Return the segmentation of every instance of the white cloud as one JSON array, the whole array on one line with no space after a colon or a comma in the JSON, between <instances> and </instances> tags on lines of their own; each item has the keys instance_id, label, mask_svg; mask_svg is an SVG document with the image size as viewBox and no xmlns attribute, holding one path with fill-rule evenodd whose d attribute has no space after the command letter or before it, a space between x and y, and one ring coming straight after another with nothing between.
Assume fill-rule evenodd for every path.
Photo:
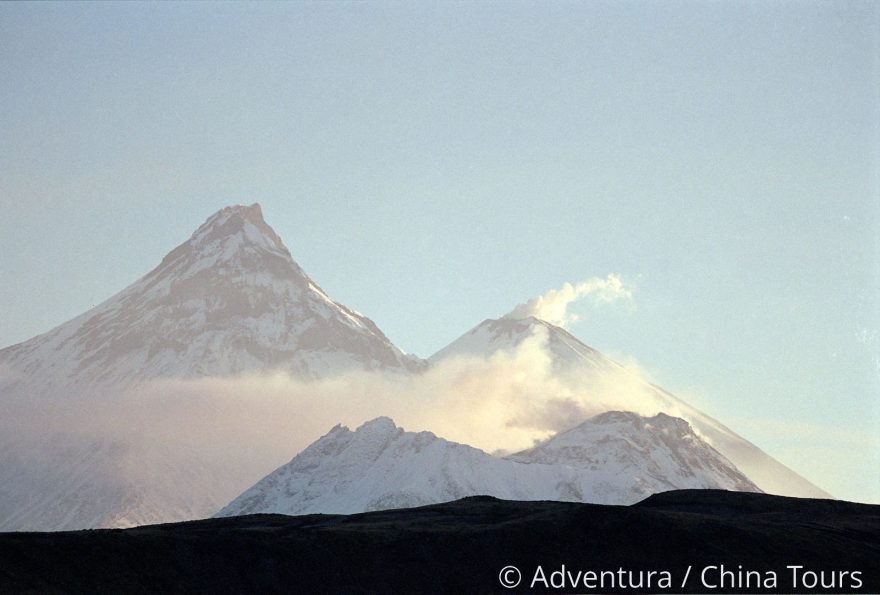
<instances>
[{"instance_id":1,"label":"white cloud","mask_svg":"<svg viewBox=\"0 0 880 595\"><path fill-rule=\"evenodd\" d=\"M547 347L547 329L540 327L513 350L496 352L490 358L463 356L443 360L421 375L407 376L354 372L327 380L303 382L283 374L185 380L156 380L122 393L65 395L37 400L9 395L0 403L0 444L47 444L53 434L74 432L84 438L130 444L132 460L158 455L150 445L165 444L162 457L179 457L178 464L185 467L191 459L212 459L252 482L286 461L339 422L352 427L384 414L408 430L429 430L442 437L490 451L517 451L611 407L653 414L659 410L648 397L646 387L637 372L620 368L610 377L569 377L557 374Z\"/></svg>"}]
</instances>

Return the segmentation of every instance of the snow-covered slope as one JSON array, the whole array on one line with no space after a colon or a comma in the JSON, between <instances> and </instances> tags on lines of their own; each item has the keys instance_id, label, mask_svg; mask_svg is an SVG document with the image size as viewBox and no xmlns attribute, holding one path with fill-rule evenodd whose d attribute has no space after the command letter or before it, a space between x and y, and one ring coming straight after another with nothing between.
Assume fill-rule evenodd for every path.
<instances>
[{"instance_id":1,"label":"snow-covered slope","mask_svg":"<svg viewBox=\"0 0 880 595\"><path fill-rule=\"evenodd\" d=\"M403 353L390 342L371 320L333 300L299 268L278 236L264 220L259 204L227 207L211 216L188 240L170 252L155 269L104 303L44 334L0 351L0 363L13 370L30 393L54 387L66 390L83 385L126 385L145 379L172 377L228 376L248 372L282 370L304 378L326 377L345 369L418 370L424 363Z\"/></svg>"},{"instance_id":2,"label":"snow-covered slope","mask_svg":"<svg viewBox=\"0 0 880 595\"><path fill-rule=\"evenodd\" d=\"M739 491L759 491L757 487L726 458L696 435L685 420L661 413L649 418L630 412L611 411L593 417L572 429L561 433L539 445L508 457L514 461L567 466L590 472L592 493L602 501L618 501L623 493L625 499L639 499L649 494L673 489L690 488L717 488Z\"/></svg>"},{"instance_id":3,"label":"snow-covered slope","mask_svg":"<svg viewBox=\"0 0 880 595\"><path fill-rule=\"evenodd\" d=\"M527 500L532 492L534 479L526 474L526 466L495 458L473 447L444 440L428 432L405 432L388 418L381 417L364 424L353 432L345 427L337 426L290 461L260 481L221 510L218 517L261 512L277 512L286 514L325 513L347 513L421 505L482 493L488 493ZM547 486L554 484L547 469L535 467L538 471L544 470L543 495L550 497L553 493Z\"/></svg>"},{"instance_id":4,"label":"snow-covered slope","mask_svg":"<svg viewBox=\"0 0 880 595\"><path fill-rule=\"evenodd\" d=\"M596 350L586 345L564 329L534 317L517 318L508 316L498 319L486 320L429 358L432 364L457 356L474 356L489 357L500 351L514 351L525 341L537 335L546 338L546 351L550 356L553 375L569 383L572 392L581 395L600 409L634 409L640 412L662 412L687 420L698 434L731 461L764 491L775 494L804 497L827 498L831 496L716 420L694 408L667 391L646 381Z\"/></svg>"},{"instance_id":5,"label":"snow-covered slope","mask_svg":"<svg viewBox=\"0 0 880 595\"><path fill-rule=\"evenodd\" d=\"M131 395L147 380L227 377L250 372L284 371L303 379L325 378L350 369L404 372L422 370L425 363L398 350L369 319L329 298L297 264L256 205L226 207L208 218L188 240L170 252L154 270L100 305L46 333L0 351L0 366L6 379L0 387L0 437L0 530L53 530L119 526L205 517L284 459L272 455L256 462L235 462L218 450L216 441L181 449L180 445L191 438L177 434L166 440L124 404L139 401ZM115 427L90 424L88 430L77 426L95 415ZM12 423L19 410L28 411L30 428ZM183 416L210 412L210 407L179 408ZM139 436L120 428L138 428ZM187 427L184 419L174 427Z\"/></svg>"},{"instance_id":6,"label":"snow-covered slope","mask_svg":"<svg viewBox=\"0 0 880 595\"><path fill-rule=\"evenodd\" d=\"M249 445L241 445L242 461L218 450L225 436L201 442L188 437L193 448L180 447L187 423L211 408L185 408L166 447L161 434L126 406L139 388L150 380L230 377L244 373L282 371L304 379L327 378L351 369L398 373L422 371L428 364L398 350L370 320L329 298L296 263L255 205L226 207L213 215L152 271L104 303L46 333L0 351L0 421L5 421L0 430L0 529L69 529L179 520L207 515L288 456L287 448L248 457ZM521 497L524 484L535 497L602 500L595 482L584 486L569 472L530 466L528 471L474 449L424 434L406 435L374 459L357 446L365 436L339 429L331 442L344 451L361 453L350 471L337 468L349 456L320 458L311 450L308 466L292 468L289 489L301 490L305 509L314 501L363 508L420 503L486 491L509 498ZM514 350L524 341L542 332L552 363L552 374L572 383L572 394L585 391L603 403L602 380L623 380L627 371L560 328L533 318L507 318L483 323L431 359L436 362L457 354L490 356L500 350ZM686 418L701 438L720 450L764 490L791 495L827 496L822 492L728 429L659 388L635 378L641 401L631 408L641 413L661 411ZM656 470L646 462L639 472L649 489L663 489L667 467L658 458ZM630 498L626 481L607 488L615 498ZM347 487L331 487L335 476L351 479ZM111 417L101 414L111 402L120 404ZM114 421L76 427L92 417ZM14 412L30 411L29 426ZM396 478L385 490L384 477ZM689 465L696 478L702 468ZM138 428L142 435L133 438L131 428Z\"/></svg>"},{"instance_id":7,"label":"snow-covered slope","mask_svg":"<svg viewBox=\"0 0 880 595\"><path fill-rule=\"evenodd\" d=\"M476 355L488 357L499 351L512 351L538 332L544 333L546 337L546 348L551 357L553 371L558 374L587 370L605 371L622 369L619 365L592 348L586 345L562 328L535 317L519 318L504 317L499 319L487 319L430 357L428 361L434 363L456 356L469 356Z\"/></svg>"},{"instance_id":8,"label":"snow-covered slope","mask_svg":"<svg viewBox=\"0 0 880 595\"><path fill-rule=\"evenodd\" d=\"M499 458L472 447L445 440L429 432L406 432L385 416L365 423L354 432L340 425L224 507L216 516L230 516L255 513L305 514L310 513L348 513L422 505L481 494L516 500L558 500L621 504L633 503L652 493L680 488L711 488L758 491L730 462L698 438L685 421L662 415L647 419L632 413L615 412L601 415L535 448L508 458Z\"/></svg>"}]
</instances>

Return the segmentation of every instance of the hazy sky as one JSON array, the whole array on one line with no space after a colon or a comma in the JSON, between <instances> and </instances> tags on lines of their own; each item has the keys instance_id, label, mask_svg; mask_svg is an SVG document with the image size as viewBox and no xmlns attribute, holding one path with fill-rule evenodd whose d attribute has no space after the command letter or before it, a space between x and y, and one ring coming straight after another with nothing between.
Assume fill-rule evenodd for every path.
<instances>
[{"instance_id":1,"label":"hazy sky","mask_svg":"<svg viewBox=\"0 0 880 595\"><path fill-rule=\"evenodd\" d=\"M717 417L827 490L845 498L880 501L880 244L880 8L873 2L700 2L469 3L1 3L0 11L0 346L15 343L51 328L102 301L152 268L212 213L227 204L257 202L300 264L332 297L372 318L401 348L426 357L487 317L501 316L516 304L567 282L615 273L632 288L632 301L574 308L583 319L568 329L589 344L617 358L636 360L660 384Z\"/></svg>"}]
</instances>

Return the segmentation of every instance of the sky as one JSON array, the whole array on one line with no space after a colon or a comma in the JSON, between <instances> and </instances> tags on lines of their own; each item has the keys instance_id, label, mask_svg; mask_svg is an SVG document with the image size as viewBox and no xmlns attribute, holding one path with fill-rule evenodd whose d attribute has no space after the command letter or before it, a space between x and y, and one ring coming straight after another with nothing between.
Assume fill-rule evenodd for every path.
<instances>
[{"instance_id":1,"label":"sky","mask_svg":"<svg viewBox=\"0 0 880 595\"><path fill-rule=\"evenodd\" d=\"M720 420L839 498L880 502L880 143L880 7L873 2L718 2L0 3L0 347L26 340L96 305L147 272L216 210L230 204L257 202L298 263L335 299L371 317L400 348L426 358L472 327L563 284L616 275L631 292L630 300L574 302L568 331L614 358L639 365L654 381Z\"/></svg>"}]
</instances>

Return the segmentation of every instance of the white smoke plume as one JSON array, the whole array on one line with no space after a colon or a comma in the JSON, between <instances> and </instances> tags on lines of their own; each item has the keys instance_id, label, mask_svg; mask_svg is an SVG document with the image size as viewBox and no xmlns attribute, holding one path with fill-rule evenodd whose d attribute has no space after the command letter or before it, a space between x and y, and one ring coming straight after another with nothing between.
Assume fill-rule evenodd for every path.
<instances>
[{"instance_id":1,"label":"white smoke plume","mask_svg":"<svg viewBox=\"0 0 880 595\"><path fill-rule=\"evenodd\" d=\"M605 278L596 277L574 284L567 282L559 289L551 290L544 294L519 305L504 317L519 319L529 317L534 317L562 327L578 320L579 316L568 312L569 305L585 297L590 296L596 304L608 303L618 300L632 300L632 292L616 274L610 274Z\"/></svg>"}]
</instances>

